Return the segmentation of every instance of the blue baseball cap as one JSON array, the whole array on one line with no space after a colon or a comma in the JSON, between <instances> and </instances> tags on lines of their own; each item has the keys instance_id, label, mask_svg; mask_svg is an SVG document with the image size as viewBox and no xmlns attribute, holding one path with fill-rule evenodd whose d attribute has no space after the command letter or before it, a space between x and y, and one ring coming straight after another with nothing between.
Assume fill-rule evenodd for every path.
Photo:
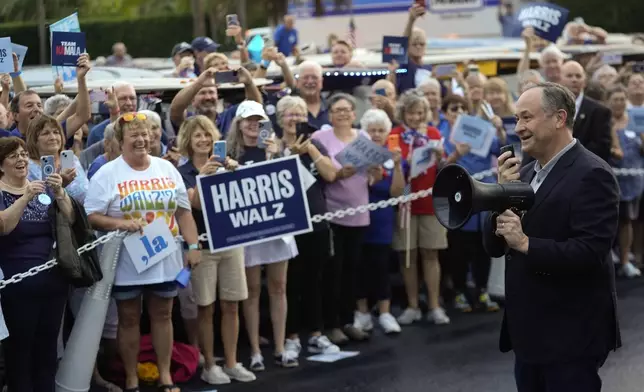
<instances>
[{"instance_id":1,"label":"blue baseball cap","mask_svg":"<svg viewBox=\"0 0 644 392\"><path fill-rule=\"evenodd\" d=\"M194 50L199 52L204 51L210 53L216 52L220 45L212 40L211 38L207 37L197 37L192 41L191 45Z\"/></svg>"}]
</instances>

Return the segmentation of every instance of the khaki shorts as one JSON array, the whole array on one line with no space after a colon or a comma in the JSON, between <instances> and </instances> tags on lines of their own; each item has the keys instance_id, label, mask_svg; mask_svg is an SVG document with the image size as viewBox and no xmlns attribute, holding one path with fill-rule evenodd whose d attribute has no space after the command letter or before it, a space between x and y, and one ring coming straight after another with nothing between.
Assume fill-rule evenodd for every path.
<instances>
[{"instance_id":1,"label":"khaki shorts","mask_svg":"<svg viewBox=\"0 0 644 392\"><path fill-rule=\"evenodd\" d=\"M437 250L447 249L448 245L447 240L447 230L442 226L434 215L412 215L410 222L410 250L420 248L422 249ZM395 226L392 248L397 251L402 251L406 250L406 229Z\"/></svg>"},{"instance_id":2,"label":"khaki shorts","mask_svg":"<svg viewBox=\"0 0 644 392\"><path fill-rule=\"evenodd\" d=\"M195 302L200 306L207 306L213 304L217 297L217 288L219 288L220 299L233 302L242 301L248 298L248 292L244 262L244 252L243 247L233 249L215 253L210 253L210 250L202 250L202 255L201 262L193 269L191 277L191 281Z\"/></svg>"}]
</instances>

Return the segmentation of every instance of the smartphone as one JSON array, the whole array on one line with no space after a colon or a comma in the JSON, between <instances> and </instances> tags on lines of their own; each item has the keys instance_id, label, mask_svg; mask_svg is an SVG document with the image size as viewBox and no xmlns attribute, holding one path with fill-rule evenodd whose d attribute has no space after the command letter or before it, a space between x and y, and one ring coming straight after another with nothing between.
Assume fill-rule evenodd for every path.
<instances>
[{"instance_id":1,"label":"smartphone","mask_svg":"<svg viewBox=\"0 0 644 392\"><path fill-rule=\"evenodd\" d=\"M238 83L238 71L234 70L230 71L220 71L215 73L215 83L217 84L232 83Z\"/></svg>"},{"instance_id":2,"label":"smartphone","mask_svg":"<svg viewBox=\"0 0 644 392\"><path fill-rule=\"evenodd\" d=\"M386 91L386 89L382 88L378 88L380 89L376 89L375 94L378 95L383 96L387 96Z\"/></svg>"},{"instance_id":3,"label":"smartphone","mask_svg":"<svg viewBox=\"0 0 644 392\"><path fill-rule=\"evenodd\" d=\"M216 141L213 146L213 153L216 157L215 159L219 162L223 163L225 159L227 152L227 145L225 140L223 141Z\"/></svg>"},{"instance_id":4,"label":"smartphone","mask_svg":"<svg viewBox=\"0 0 644 392\"><path fill-rule=\"evenodd\" d=\"M226 22L228 27L233 26L240 26L239 20L237 14L228 14L230 15L226 15Z\"/></svg>"},{"instance_id":5,"label":"smartphone","mask_svg":"<svg viewBox=\"0 0 644 392\"><path fill-rule=\"evenodd\" d=\"M66 150L61 152L61 157L60 155L61 163L61 170L73 169L75 168L74 159L74 155L73 151L69 150Z\"/></svg>"},{"instance_id":6,"label":"smartphone","mask_svg":"<svg viewBox=\"0 0 644 392\"><path fill-rule=\"evenodd\" d=\"M506 152L509 151L511 152L511 156L508 158L507 159L516 157L515 156L514 146L511 144L510 144L500 148L500 152L499 156L500 156Z\"/></svg>"},{"instance_id":7,"label":"smartphone","mask_svg":"<svg viewBox=\"0 0 644 392\"><path fill-rule=\"evenodd\" d=\"M43 182L45 180L51 175L55 172L55 163L54 156L48 155L46 156L42 156L40 159L42 174L41 180L42 178Z\"/></svg>"},{"instance_id":8,"label":"smartphone","mask_svg":"<svg viewBox=\"0 0 644 392\"><path fill-rule=\"evenodd\" d=\"M263 120L259 122L259 125L258 148L265 149L266 147L265 141L271 136L272 132L272 125L270 121L266 120Z\"/></svg>"},{"instance_id":9,"label":"smartphone","mask_svg":"<svg viewBox=\"0 0 644 392\"><path fill-rule=\"evenodd\" d=\"M433 76L436 78L448 77L454 74L457 70L457 65L455 64L438 64L440 65L436 65L432 71Z\"/></svg>"},{"instance_id":10,"label":"smartphone","mask_svg":"<svg viewBox=\"0 0 644 392\"><path fill-rule=\"evenodd\" d=\"M90 91L90 99L91 103L99 102L103 102L107 101L107 94L105 91L101 90L94 90Z\"/></svg>"},{"instance_id":11,"label":"smartphone","mask_svg":"<svg viewBox=\"0 0 644 392\"><path fill-rule=\"evenodd\" d=\"M398 134L394 135L389 135L387 141L387 146L390 151L392 151L395 149L400 148L400 138Z\"/></svg>"},{"instance_id":12,"label":"smartphone","mask_svg":"<svg viewBox=\"0 0 644 392\"><path fill-rule=\"evenodd\" d=\"M298 137L303 134L305 138L309 136L316 131L318 129L307 122L301 122L296 125L296 136Z\"/></svg>"}]
</instances>

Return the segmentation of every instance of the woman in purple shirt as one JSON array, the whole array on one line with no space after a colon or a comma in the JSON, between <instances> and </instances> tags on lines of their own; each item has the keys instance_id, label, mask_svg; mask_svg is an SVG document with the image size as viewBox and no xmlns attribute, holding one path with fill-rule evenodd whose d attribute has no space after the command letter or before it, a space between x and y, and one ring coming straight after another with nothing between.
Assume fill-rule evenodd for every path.
<instances>
[{"instance_id":1,"label":"woman in purple shirt","mask_svg":"<svg viewBox=\"0 0 644 392\"><path fill-rule=\"evenodd\" d=\"M325 281L334 288L330 298L325 298L325 325L332 329L329 338L335 344L345 343L349 337L354 340L364 340L369 336L363 331L353 326L355 305L357 298L354 290L356 281L355 272L356 264L360 259L364 234L370 222L369 212L358 212L358 213L331 220L332 239L334 254L325 273ZM311 138L320 143L327 151L338 171L335 180L325 186L326 201L329 212L366 205L369 201L368 186L368 175L357 172L354 166L342 166L334 157L361 134L369 138L368 133L352 128L356 118L354 97L341 93L335 95L328 101L329 117L332 127L316 131Z\"/></svg>"}]
</instances>

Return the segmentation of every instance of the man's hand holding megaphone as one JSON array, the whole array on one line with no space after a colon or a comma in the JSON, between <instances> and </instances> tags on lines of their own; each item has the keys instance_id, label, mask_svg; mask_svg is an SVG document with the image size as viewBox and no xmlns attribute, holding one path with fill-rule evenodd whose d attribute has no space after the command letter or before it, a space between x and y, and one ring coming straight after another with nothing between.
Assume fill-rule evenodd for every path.
<instances>
[{"instance_id":1,"label":"man's hand holding megaphone","mask_svg":"<svg viewBox=\"0 0 644 392\"><path fill-rule=\"evenodd\" d=\"M504 238L509 248L514 249L520 252L528 254L529 238L523 233L521 219L517 214L510 209L507 209L496 217L496 235ZM519 181L520 175L519 171L521 166L521 160L513 155L512 151L505 151L498 159L498 183L506 183L515 181Z\"/></svg>"}]
</instances>

